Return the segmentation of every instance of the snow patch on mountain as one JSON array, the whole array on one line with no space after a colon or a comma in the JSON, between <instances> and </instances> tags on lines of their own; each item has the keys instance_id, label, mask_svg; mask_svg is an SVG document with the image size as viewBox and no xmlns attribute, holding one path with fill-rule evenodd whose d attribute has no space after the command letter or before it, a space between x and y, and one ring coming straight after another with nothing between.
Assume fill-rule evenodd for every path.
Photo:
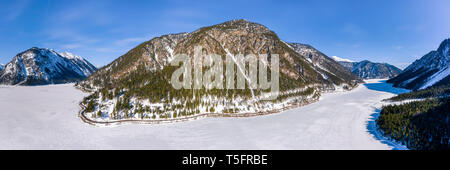
<instances>
[{"instance_id":1,"label":"snow patch on mountain","mask_svg":"<svg viewBox=\"0 0 450 170\"><path fill-rule=\"evenodd\" d=\"M450 69L448 66L447 68L434 74L434 75L429 78L425 85L424 85L419 89L424 89L433 85L446 77L450 75Z\"/></svg>"},{"instance_id":2,"label":"snow patch on mountain","mask_svg":"<svg viewBox=\"0 0 450 170\"><path fill-rule=\"evenodd\" d=\"M450 39L445 39L440 45L437 50L432 51L415 61L404 70L401 74L394 78L388 81L398 87L402 87L410 89L423 89L432 86L436 84L445 84L449 82L438 83L442 80L447 79L450 75L450 55L449 51L450 47Z\"/></svg>"},{"instance_id":3,"label":"snow patch on mountain","mask_svg":"<svg viewBox=\"0 0 450 170\"><path fill-rule=\"evenodd\" d=\"M314 70L320 74L324 79L331 82L336 86L340 86L342 82L348 83L352 81L351 79L358 81L356 76L352 75L349 70L347 70L336 61L309 45L305 44L295 43L288 43L281 41L293 50L304 57L304 59L312 65ZM329 77L331 76L335 79Z\"/></svg>"},{"instance_id":4,"label":"snow patch on mountain","mask_svg":"<svg viewBox=\"0 0 450 170\"><path fill-rule=\"evenodd\" d=\"M61 54L51 49L33 47L15 56L5 67L0 73L0 84L15 85L32 85L55 84L78 81L83 79L92 74L97 68L81 57L67 52L61 53Z\"/></svg>"},{"instance_id":5,"label":"snow patch on mountain","mask_svg":"<svg viewBox=\"0 0 450 170\"><path fill-rule=\"evenodd\" d=\"M346 59L335 56L330 57L333 59L335 59L333 60L340 62L338 61L347 62L355 62L349 59Z\"/></svg>"},{"instance_id":6,"label":"snow patch on mountain","mask_svg":"<svg viewBox=\"0 0 450 170\"><path fill-rule=\"evenodd\" d=\"M364 79L380 79L391 78L396 76L401 73L402 70L392 65L385 63L376 63L366 60L360 62L356 62L338 61L338 63L339 63L349 70L354 74Z\"/></svg>"},{"instance_id":7,"label":"snow patch on mountain","mask_svg":"<svg viewBox=\"0 0 450 170\"><path fill-rule=\"evenodd\" d=\"M58 53L63 57L64 57L68 59L76 59L83 60L83 58L79 56L73 54L69 52L61 52L63 53Z\"/></svg>"}]
</instances>

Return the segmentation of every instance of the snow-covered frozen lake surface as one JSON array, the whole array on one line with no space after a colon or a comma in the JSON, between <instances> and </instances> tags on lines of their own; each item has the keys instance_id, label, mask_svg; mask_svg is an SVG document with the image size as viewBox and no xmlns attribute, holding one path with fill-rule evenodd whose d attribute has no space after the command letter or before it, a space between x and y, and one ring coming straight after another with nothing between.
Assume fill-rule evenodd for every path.
<instances>
[{"instance_id":1,"label":"snow-covered frozen lake surface","mask_svg":"<svg viewBox=\"0 0 450 170\"><path fill-rule=\"evenodd\" d=\"M14 86L0 86L0 149L245 149L342 149L402 149L403 147L383 139L373 128L378 109L383 105L382 99L389 98L406 90L393 88L381 80L367 80L367 84L361 85L356 89L349 92L340 92L324 94L318 102L306 106L275 114L265 116L246 118L206 118L198 120L168 124L147 125L131 124L112 127L97 127L82 122L78 115L79 107L78 103L86 94L74 88L73 84L27 87Z\"/></svg>"}]
</instances>

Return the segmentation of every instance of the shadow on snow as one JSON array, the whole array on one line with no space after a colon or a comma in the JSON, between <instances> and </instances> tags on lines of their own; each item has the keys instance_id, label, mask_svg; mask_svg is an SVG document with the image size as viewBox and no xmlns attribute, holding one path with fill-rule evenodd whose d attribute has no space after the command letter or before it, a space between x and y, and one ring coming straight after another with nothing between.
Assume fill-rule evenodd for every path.
<instances>
[{"instance_id":1,"label":"shadow on snow","mask_svg":"<svg viewBox=\"0 0 450 170\"><path fill-rule=\"evenodd\" d=\"M386 92L394 94L399 94L407 92L409 92L409 90L405 89L392 87L392 84L386 82L386 80L382 80L374 83L365 83L364 86L371 90L382 91L382 92Z\"/></svg>"},{"instance_id":2,"label":"shadow on snow","mask_svg":"<svg viewBox=\"0 0 450 170\"><path fill-rule=\"evenodd\" d=\"M369 133L373 135L374 138L382 143L392 147L392 150L407 150L406 146L400 144L383 136L379 130L377 128L376 124L376 120L379 116L381 111L380 109L376 109L374 114L369 115L371 116L367 124L367 129Z\"/></svg>"}]
</instances>

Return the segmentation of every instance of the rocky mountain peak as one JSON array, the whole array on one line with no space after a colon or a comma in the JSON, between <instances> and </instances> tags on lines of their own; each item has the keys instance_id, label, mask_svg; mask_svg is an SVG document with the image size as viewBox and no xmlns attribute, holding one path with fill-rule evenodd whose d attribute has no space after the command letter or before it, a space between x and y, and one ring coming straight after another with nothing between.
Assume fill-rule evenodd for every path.
<instances>
[{"instance_id":1,"label":"rocky mountain peak","mask_svg":"<svg viewBox=\"0 0 450 170\"><path fill-rule=\"evenodd\" d=\"M63 53L58 53L63 57L69 59L75 59L79 60L83 59L82 57L69 52L61 52Z\"/></svg>"},{"instance_id":2,"label":"rocky mountain peak","mask_svg":"<svg viewBox=\"0 0 450 170\"><path fill-rule=\"evenodd\" d=\"M368 60L365 60L358 62L338 61L339 63L349 70L354 74L364 79L369 79L392 78L396 76L401 73L402 70L392 65L385 63L375 63Z\"/></svg>"},{"instance_id":3,"label":"rocky mountain peak","mask_svg":"<svg viewBox=\"0 0 450 170\"><path fill-rule=\"evenodd\" d=\"M445 39L440 45L437 51L441 54L443 55L441 56L447 56L445 57L450 58L450 38L446 39Z\"/></svg>"},{"instance_id":4,"label":"rocky mountain peak","mask_svg":"<svg viewBox=\"0 0 450 170\"><path fill-rule=\"evenodd\" d=\"M36 60L42 58L40 57L45 57L45 58L49 57L53 58L59 55L58 54L58 53L51 49L45 48L43 48L33 47L15 56L15 58L27 59L31 59Z\"/></svg>"},{"instance_id":5,"label":"rocky mountain peak","mask_svg":"<svg viewBox=\"0 0 450 170\"><path fill-rule=\"evenodd\" d=\"M211 31L209 30L220 31L239 35L251 33L257 34L264 33L273 33L273 32L263 25L243 19L239 19L235 20L232 20L228 21L215 25L201 28L194 32Z\"/></svg>"},{"instance_id":6,"label":"rocky mountain peak","mask_svg":"<svg viewBox=\"0 0 450 170\"><path fill-rule=\"evenodd\" d=\"M419 59L415 61L410 65L398 76L394 78L389 80L388 82L392 83L397 87L401 87L411 89L421 89L436 85L450 84L450 46L450 39L446 39L442 41L437 50L433 50Z\"/></svg>"},{"instance_id":7,"label":"rocky mountain peak","mask_svg":"<svg viewBox=\"0 0 450 170\"><path fill-rule=\"evenodd\" d=\"M45 48L32 47L32 48L18 54L6 65L4 69L0 71L0 84L4 84L13 85L17 84L24 85L34 85L53 84L78 81L83 79L92 74L97 68L82 58L69 53L60 54L51 49Z\"/></svg>"},{"instance_id":8,"label":"rocky mountain peak","mask_svg":"<svg viewBox=\"0 0 450 170\"><path fill-rule=\"evenodd\" d=\"M222 56L241 54L245 55L250 54L279 54L281 59L282 66L281 71L289 77L302 82L315 82L318 78L321 83L330 77L335 77L330 73L331 76L321 75L321 71L317 71L314 66L308 63L311 59L307 57L311 53L302 53L302 49L306 49L318 56L326 56L308 45L298 44L308 48L293 48L296 44L288 44L279 39L277 35L266 27L260 24L248 21L243 18L238 20L233 20L210 26L200 28L193 32L189 33L170 34L157 37L138 46L116 60L103 69L99 70L91 79L96 79L104 74L110 74L112 79L118 79L137 69L140 64L144 63L146 70L152 71L163 70L176 54L185 54L192 56L195 46L202 46L203 53L208 54L218 54ZM327 67L335 73L335 70L330 68L336 68L343 71L345 80L336 77L334 83L339 84L345 82L350 83L349 79L355 79L355 77L348 75L346 70L332 60ZM329 60L329 57L313 57L318 59L314 64L320 63L324 60Z\"/></svg>"},{"instance_id":9,"label":"rocky mountain peak","mask_svg":"<svg viewBox=\"0 0 450 170\"><path fill-rule=\"evenodd\" d=\"M224 113L243 113L248 111L269 110L273 109L272 102L283 102L289 104L306 103L317 98L322 91L343 90L349 90L355 87L360 79L325 55L311 47L311 52L303 53L303 48L295 48L293 44L286 43L278 38L276 34L263 25L243 20L233 20L219 24L200 28L190 33L185 33L164 35L143 43L128 52L101 69L85 80L76 85L81 88L94 93L82 102L92 109L84 110L88 114L101 112L113 119L129 119L126 110L132 111L136 108L129 108L130 99L136 100L136 107L148 108L148 110L156 109L154 104L162 104L163 108L159 109L159 113L146 111L147 119L158 119L169 116L181 117L205 112ZM235 71L245 77L247 67L227 61L225 56L230 56L235 62L244 58L251 54L269 54L279 54L279 78L278 82L280 86L278 90L281 97L275 101L261 101L264 90L260 88L230 89L194 90L186 89L174 89L171 84L173 73L180 67L169 64L176 54L186 54L189 58L193 56L194 50L198 46L202 47L202 54L217 54L221 56L224 64L230 64ZM258 82L247 77L243 79L247 87ZM178 101L176 105L165 107L164 102L171 102ZM233 103L242 103L246 108L234 107ZM203 71L208 71L209 67L202 67ZM120 99L109 103L113 98ZM191 101L192 96L196 97ZM108 100L106 96L111 96Z\"/></svg>"}]
</instances>

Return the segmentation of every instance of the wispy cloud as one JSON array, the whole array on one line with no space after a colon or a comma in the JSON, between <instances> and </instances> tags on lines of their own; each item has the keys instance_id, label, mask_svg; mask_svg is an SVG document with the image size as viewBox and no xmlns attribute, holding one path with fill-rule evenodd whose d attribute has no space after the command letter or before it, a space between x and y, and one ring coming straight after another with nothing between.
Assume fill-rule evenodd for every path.
<instances>
[{"instance_id":1,"label":"wispy cloud","mask_svg":"<svg viewBox=\"0 0 450 170\"><path fill-rule=\"evenodd\" d=\"M202 11L198 9L182 8L172 8L174 9L169 9L164 11L164 13L165 15L170 17L185 18L204 18L208 16L207 13Z\"/></svg>"},{"instance_id":2,"label":"wispy cloud","mask_svg":"<svg viewBox=\"0 0 450 170\"><path fill-rule=\"evenodd\" d=\"M6 4L0 3L2 7L1 8L3 9L0 9L3 20L8 21L12 21L14 20L23 14L30 3L30 0L15 0L17 1L12 1L12 3L10 4Z\"/></svg>"},{"instance_id":3,"label":"wispy cloud","mask_svg":"<svg viewBox=\"0 0 450 170\"><path fill-rule=\"evenodd\" d=\"M53 40L66 39L64 40L79 41L92 40L92 38L84 35L75 30L71 28L67 28L60 27L56 28L48 29L43 32L46 36L49 39Z\"/></svg>"},{"instance_id":4,"label":"wispy cloud","mask_svg":"<svg viewBox=\"0 0 450 170\"><path fill-rule=\"evenodd\" d=\"M360 48L362 45L363 44L359 42L353 43L343 43L337 42L339 43L335 43L335 46L345 48Z\"/></svg>"},{"instance_id":5,"label":"wispy cloud","mask_svg":"<svg viewBox=\"0 0 450 170\"><path fill-rule=\"evenodd\" d=\"M60 48L65 49L72 49L70 50L75 49L79 48L84 47L82 44L76 43L72 43L70 44L64 44L60 46Z\"/></svg>"},{"instance_id":6,"label":"wispy cloud","mask_svg":"<svg viewBox=\"0 0 450 170\"><path fill-rule=\"evenodd\" d=\"M396 29L398 31L404 32L406 31L410 32L408 31L415 32L420 32L426 29L425 28L423 25L400 25L402 26L397 26Z\"/></svg>"},{"instance_id":7,"label":"wispy cloud","mask_svg":"<svg viewBox=\"0 0 450 170\"><path fill-rule=\"evenodd\" d=\"M399 45L394 47L396 50L400 50L404 49L404 46Z\"/></svg>"},{"instance_id":8,"label":"wispy cloud","mask_svg":"<svg viewBox=\"0 0 450 170\"><path fill-rule=\"evenodd\" d=\"M94 37L88 36L70 28L53 28L55 29L50 29L43 31L41 36L46 37L41 40L45 43L43 43L46 47L53 48L58 48L56 49L67 51L65 50L83 49L87 47L94 46L101 42L102 41Z\"/></svg>"},{"instance_id":9,"label":"wispy cloud","mask_svg":"<svg viewBox=\"0 0 450 170\"><path fill-rule=\"evenodd\" d=\"M359 43L355 43L350 46L353 48L357 48L361 47L361 44Z\"/></svg>"},{"instance_id":10,"label":"wispy cloud","mask_svg":"<svg viewBox=\"0 0 450 170\"><path fill-rule=\"evenodd\" d=\"M105 1L71 1L71 2L57 10L50 16L51 23L54 23L58 25L73 25L74 23L78 24L81 22L85 24L94 25L103 25L111 23L113 20L113 15L104 9Z\"/></svg>"},{"instance_id":11,"label":"wispy cloud","mask_svg":"<svg viewBox=\"0 0 450 170\"><path fill-rule=\"evenodd\" d=\"M359 25L353 24L346 24L341 28L341 32L343 32L343 33L351 35L356 36L360 35L364 33L363 29L358 26Z\"/></svg>"},{"instance_id":12,"label":"wispy cloud","mask_svg":"<svg viewBox=\"0 0 450 170\"><path fill-rule=\"evenodd\" d=\"M400 63L395 63L394 65L401 69L404 69L410 65L412 63L402 62Z\"/></svg>"},{"instance_id":13,"label":"wispy cloud","mask_svg":"<svg viewBox=\"0 0 450 170\"><path fill-rule=\"evenodd\" d=\"M103 53L110 53L125 52L128 50L129 50L138 44L142 43L149 40L150 38L150 36L146 37L135 37L120 39L113 42L107 45L109 46L105 47L105 44L98 47L94 49L96 52Z\"/></svg>"},{"instance_id":14,"label":"wispy cloud","mask_svg":"<svg viewBox=\"0 0 450 170\"><path fill-rule=\"evenodd\" d=\"M99 47L101 48L97 48L93 49L97 52L104 53L108 53L115 52L113 53L117 52L121 52L123 50L117 50L116 48L106 47Z\"/></svg>"},{"instance_id":15,"label":"wispy cloud","mask_svg":"<svg viewBox=\"0 0 450 170\"><path fill-rule=\"evenodd\" d=\"M114 42L114 44L120 46L124 46L132 44L139 43L146 41L150 39L149 37L135 37L131 38L127 38L118 40Z\"/></svg>"},{"instance_id":16,"label":"wispy cloud","mask_svg":"<svg viewBox=\"0 0 450 170\"><path fill-rule=\"evenodd\" d=\"M201 26L198 21L204 20L209 18L209 13L200 9L188 8L171 8L163 11L160 19L161 19L162 26L169 28L173 30L177 30L194 31L192 30L198 28Z\"/></svg>"},{"instance_id":17,"label":"wispy cloud","mask_svg":"<svg viewBox=\"0 0 450 170\"><path fill-rule=\"evenodd\" d=\"M201 27L199 24L192 22L187 21L173 20L166 20L163 22L163 26L175 30L193 31L193 30L198 28Z\"/></svg>"}]
</instances>

